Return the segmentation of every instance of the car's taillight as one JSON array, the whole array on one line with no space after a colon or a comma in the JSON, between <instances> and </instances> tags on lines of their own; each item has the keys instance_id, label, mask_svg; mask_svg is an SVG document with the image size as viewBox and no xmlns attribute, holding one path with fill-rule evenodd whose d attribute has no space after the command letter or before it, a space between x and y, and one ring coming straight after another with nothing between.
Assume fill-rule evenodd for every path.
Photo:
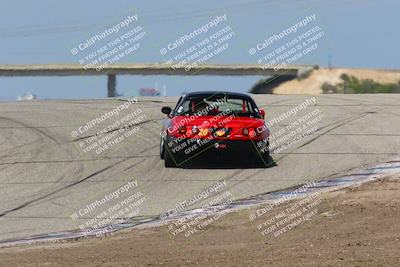
<instances>
[{"instance_id":1,"label":"car's taillight","mask_svg":"<svg viewBox=\"0 0 400 267\"><path fill-rule=\"evenodd\" d=\"M243 135L247 136L252 137L252 138L256 136L257 134L256 130L253 128L244 128L242 131Z\"/></svg>"},{"instance_id":2,"label":"car's taillight","mask_svg":"<svg viewBox=\"0 0 400 267\"><path fill-rule=\"evenodd\" d=\"M178 133L181 134L186 134L187 129L186 126L182 126L178 128Z\"/></svg>"}]
</instances>

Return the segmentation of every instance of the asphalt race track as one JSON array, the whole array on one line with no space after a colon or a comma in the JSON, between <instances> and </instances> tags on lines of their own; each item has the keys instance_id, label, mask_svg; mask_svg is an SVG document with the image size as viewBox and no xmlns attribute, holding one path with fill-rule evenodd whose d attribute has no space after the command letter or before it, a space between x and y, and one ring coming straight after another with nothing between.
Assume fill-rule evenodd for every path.
<instances>
[{"instance_id":1,"label":"asphalt race track","mask_svg":"<svg viewBox=\"0 0 400 267\"><path fill-rule=\"evenodd\" d=\"M317 105L309 107L296 115L300 116L318 108L323 114L323 119L317 124L318 130L278 154L271 155L276 163L267 168L249 168L236 161L203 163L179 169L166 169L159 157L160 122L164 115L159 111L162 106L174 106L178 97L154 98L142 98L130 107L131 111L139 108L146 117L138 126L138 131L98 156L94 151L84 152L79 145L81 141L127 114L127 110L74 139L70 133L90 121L124 103L124 99L84 100L44 100L28 102L0 102L0 240L19 238L37 234L76 229L89 217L72 220L71 215L88 205L134 180L138 182L138 189L147 198L139 214L139 218L155 216L185 200L190 199L218 181L226 179L226 187L236 199L297 185L307 181L335 176L366 165L370 165L397 157L400 150L400 95L329 95L317 96ZM310 96L258 95L254 97L258 105L266 109L267 119L279 116L306 100ZM288 125L289 119L272 126L271 133L277 132ZM103 209L112 203L105 203Z\"/></svg>"}]
</instances>

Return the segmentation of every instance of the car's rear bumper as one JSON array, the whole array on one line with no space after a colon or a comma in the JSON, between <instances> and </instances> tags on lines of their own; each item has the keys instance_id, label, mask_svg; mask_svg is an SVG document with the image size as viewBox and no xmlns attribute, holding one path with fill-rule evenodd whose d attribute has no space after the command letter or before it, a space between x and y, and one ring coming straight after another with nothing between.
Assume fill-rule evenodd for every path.
<instances>
[{"instance_id":1,"label":"car's rear bumper","mask_svg":"<svg viewBox=\"0 0 400 267\"><path fill-rule=\"evenodd\" d=\"M257 156L258 155L268 153L268 142L265 140L260 141L250 140L231 140L223 139L225 140L205 139L179 139L172 137L167 137L166 143L165 141L167 151L176 159L189 158L193 158L197 156L202 156L207 155L241 157Z\"/></svg>"}]
</instances>

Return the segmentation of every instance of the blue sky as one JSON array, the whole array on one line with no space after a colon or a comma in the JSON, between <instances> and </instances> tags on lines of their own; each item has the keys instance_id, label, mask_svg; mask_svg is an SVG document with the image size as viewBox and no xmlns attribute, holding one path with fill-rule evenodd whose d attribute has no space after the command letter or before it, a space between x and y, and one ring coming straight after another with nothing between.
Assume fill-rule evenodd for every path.
<instances>
[{"instance_id":1,"label":"blue sky","mask_svg":"<svg viewBox=\"0 0 400 267\"><path fill-rule=\"evenodd\" d=\"M306 57L301 58L297 63L327 65L330 57L333 66L391 69L400 69L399 37L398 33L400 2L395 0L353 0L254 0L242 1L238 0L202 1L157 1L153 0L141 1L116 0L112 1L99 0L81 1L76 0L62 1L43 0L39 1L1 0L0 19L0 64L65 63L78 63L78 58L70 53L71 49L93 35L106 29L125 18L127 14L138 14L140 24L146 33L146 37L142 40L138 51L123 58L120 62L145 63L163 62L167 59L159 53L160 49L180 37L207 23L218 15L227 14L228 19L225 24L235 32L235 37L229 41L229 48L211 59L206 63L256 63L256 58L248 53L249 49L272 34L288 27L306 15L315 14L318 19L317 23L323 30L325 34L319 45L318 50ZM40 98L99 98L106 96L106 76L82 77L12 77L0 78L0 100L14 99L19 95L28 92L35 93ZM166 86L168 95L177 95L184 91L203 90L229 90L246 92L261 77L253 76L246 77L170 76L118 76L118 91L125 95L135 94L140 87Z\"/></svg>"}]
</instances>

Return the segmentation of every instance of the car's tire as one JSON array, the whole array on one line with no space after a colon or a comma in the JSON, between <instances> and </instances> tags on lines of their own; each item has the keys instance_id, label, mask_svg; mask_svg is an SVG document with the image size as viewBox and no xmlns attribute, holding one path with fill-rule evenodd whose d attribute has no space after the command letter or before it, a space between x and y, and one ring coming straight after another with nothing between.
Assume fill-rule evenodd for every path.
<instances>
[{"instance_id":1,"label":"car's tire","mask_svg":"<svg viewBox=\"0 0 400 267\"><path fill-rule=\"evenodd\" d=\"M177 166L174 159L167 149L166 150L164 146L164 164L166 168L173 168L177 167Z\"/></svg>"},{"instance_id":2,"label":"car's tire","mask_svg":"<svg viewBox=\"0 0 400 267\"><path fill-rule=\"evenodd\" d=\"M164 141L163 137L161 137L160 144L160 157L162 160L165 159L165 149L166 151Z\"/></svg>"},{"instance_id":3,"label":"car's tire","mask_svg":"<svg viewBox=\"0 0 400 267\"><path fill-rule=\"evenodd\" d=\"M264 153L262 153L262 158L264 162L263 163L264 167L270 167L271 162L272 164L271 160L269 148L269 142L267 142Z\"/></svg>"},{"instance_id":4,"label":"car's tire","mask_svg":"<svg viewBox=\"0 0 400 267\"><path fill-rule=\"evenodd\" d=\"M263 160L262 164L266 167L267 167L269 166L270 158L269 154L269 150L268 150L263 153L262 154L262 162Z\"/></svg>"},{"instance_id":5,"label":"car's tire","mask_svg":"<svg viewBox=\"0 0 400 267\"><path fill-rule=\"evenodd\" d=\"M269 143L268 142L265 148L263 149L265 150L261 150L257 153L259 153L257 156L259 164L259 166L266 168L269 167L270 163L269 147Z\"/></svg>"}]
</instances>

